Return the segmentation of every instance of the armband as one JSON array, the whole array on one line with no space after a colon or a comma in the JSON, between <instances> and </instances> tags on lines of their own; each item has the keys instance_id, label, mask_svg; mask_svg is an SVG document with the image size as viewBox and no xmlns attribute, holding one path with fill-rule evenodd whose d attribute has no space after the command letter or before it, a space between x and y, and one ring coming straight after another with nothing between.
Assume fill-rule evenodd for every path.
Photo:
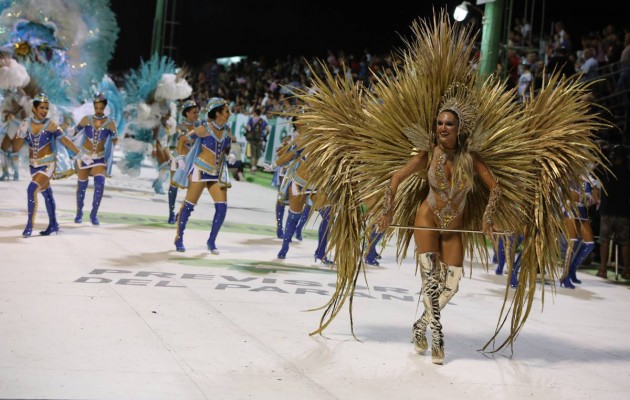
<instances>
[{"instance_id":1,"label":"armband","mask_svg":"<svg viewBox=\"0 0 630 400\"><path fill-rule=\"evenodd\" d=\"M491 189L488 201L483 217L483 221L484 225L494 225L494 216L498 207L499 201L502 195L502 191L501 186L497 185L492 189Z\"/></svg>"}]
</instances>

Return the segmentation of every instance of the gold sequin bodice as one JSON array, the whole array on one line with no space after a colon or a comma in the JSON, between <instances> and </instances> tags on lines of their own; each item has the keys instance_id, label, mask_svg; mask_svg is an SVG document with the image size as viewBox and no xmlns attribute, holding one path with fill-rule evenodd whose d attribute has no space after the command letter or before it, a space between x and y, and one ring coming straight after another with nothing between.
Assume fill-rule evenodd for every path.
<instances>
[{"instance_id":1,"label":"gold sequin bodice","mask_svg":"<svg viewBox=\"0 0 630 400\"><path fill-rule=\"evenodd\" d=\"M446 165L450 158L452 162L452 156L446 153L438 147L436 147L428 171L428 181L430 189L427 199L435 217L437 225L441 228L448 228L452 221L462 214L465 205L466 197L468 191L467 187L461 178L455 182L451 182L452 177L447 174Z\"/></svg>"}]
</instances>

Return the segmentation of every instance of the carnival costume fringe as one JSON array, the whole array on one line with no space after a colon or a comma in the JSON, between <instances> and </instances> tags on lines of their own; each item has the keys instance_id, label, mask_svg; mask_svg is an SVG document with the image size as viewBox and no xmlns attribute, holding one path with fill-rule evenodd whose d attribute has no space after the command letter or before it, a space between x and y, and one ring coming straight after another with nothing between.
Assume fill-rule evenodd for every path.
<instances>
[{"instance_id":1,"label":"carnival costume fringe","mask_svg":"<svg viewBox=\"0 0 630 400\"><path fill-rule=\"evenodd\" d=\"M533 306L537 273L544 279L556 279L555 267L560 245L556 240L564 231L562 208L570 194L569 181L580 181L588 169L600 163L601 155L590 132L606 124L588 111L589 104L582 100L589 87L585 84L563 80L554 75L530 101L524 105L516 102L516 92L494 77L481 81L472 67L474 36L468 29L459 29L451 25L444 11L431 21L416 20L412 25L413 37L399 53L401 65L395 68L394 77L378 77L370 91L345 79L343 72L336 76L324 67L324 76L314 78L311 92L297 95L305 105L296 123L300 132L296 143L306 157L304 163L311 171L309 184L324 193L331 208L328 252L335 254L337 269L336 289L329 301L319 309L324 310L319 326L312 334L322 333L348 301L352 331L354 336L353 297L358 278L363 272L365 280L362 243L368 243L375 223L382 214L386 189L393 173L403 167L417 151L433 152L436 141L434 133L438 111L445 102L454 101L462 106L469 120L459 133L462 159L476 153L494 175L503 192L494 217L494 227L525 236L525 244L518 288L511 297L507 281L503 303L495 332L482 349L493 353L513 344ZM399 186L395 199L393 225L413 225L417 208L428 193L426 172L411 177ZM464 214L464 229L480 231L490 191L475 176L473 188L467 196ZM479 234L463 235L464 246L469 252L480 251L484 260L488 254L484 237ZM397 258L399 263L407 257L412 230L397 232ZM453 179L465 173L464 160L456 163ZM361 213L361 204L376 201L366 216ZM506 338L498 335L509 319L510 331ZM394 231L385 233L384 241L392 239Z\"/></svg>"}]
</instances>

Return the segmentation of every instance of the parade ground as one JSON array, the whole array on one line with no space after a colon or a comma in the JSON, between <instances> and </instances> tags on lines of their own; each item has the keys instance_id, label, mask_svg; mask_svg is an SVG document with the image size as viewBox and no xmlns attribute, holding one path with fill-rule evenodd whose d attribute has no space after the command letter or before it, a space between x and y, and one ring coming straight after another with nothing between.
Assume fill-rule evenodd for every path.
<instances>
[{"instance_id":1,"label":"parade ground","mask_svg":"<svg viewBox=\"0 0 630 400\"><path fill-rule=\"evenodd\" d=\"M93 188L92 178L87 192L84 223L74 224L76 176L52 182L61 232L48 238L38 235L49 223L41 194L33 237L21 238L26 220L27 170L22 171L22 180L0 182L0 399L154 400L265 399L460 399L630 399L630 287L624 280L604 280L583 269L577 273L583 283L573 290L545 285L544 308L539 290L530 317L512 349L493 354L479 352L495 330L508 278L468 260L458 294L442 313L446 355L444 366L432 364L430 354L416 354L411 343L411 326L423 310L417 299L421 282L412 259L397 264L393 245L384 248L379 267L370 267L360 279L354 302L354 338L346 308L321 335L308 335L318 327L324 305L335 288L335 267L313 264L319 219L309 220L303 242L293 241L286 261L275 258L282 242L275 235L275 188L249 182L234 182L228 193L228 214L217 241L221 255L213 255L205 249L214 210L210 195L205 192L191 217L184 238L186 253L174 251L175 226L167 224L167 196L155 194L151 186L156 170L145 167L138 178L123 176L117 171L107 180L97 228L89 222ZM179 191L178 206L186 193Z\"/></svg>"}]
</instances>

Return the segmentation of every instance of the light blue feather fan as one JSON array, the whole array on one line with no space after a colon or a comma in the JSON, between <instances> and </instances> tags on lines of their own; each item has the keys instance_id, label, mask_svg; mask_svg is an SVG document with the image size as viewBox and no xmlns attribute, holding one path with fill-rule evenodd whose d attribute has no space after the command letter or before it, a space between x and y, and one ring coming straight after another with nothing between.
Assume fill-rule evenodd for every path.
<instances>
[{"instance_id":1,"label":"light blue feather fan","mask_svg":"<svg viewBox=\"0 0 630 400\"><path fill-rule=\"evenodd\" d=\"M109 0L60 0L52 1L30 0L0 0L0 43L3 49L21 62L29 61L46 65L58 75L69 80L73 84L64 86L70 99L79 104L85 99L91 98L94 86L98 85L107 70L108 64L112 57L119 30L115 17L109 6Z\"/></svg>"},{"instance_id":2,"label":"light blue feather fan","mask_svg":"<svg viewBox=\"0 0 630 400\"><path fill-rule=\"evenodd\" d=\"M155 91L164 73L175 73L176 66L173 60L165 56L160 57L156 53L147 61L141 61L140 67L136 70L132 71L125 76L125 103L128 104L144 102L148 103L151 97Z\"/></svg>"},{"instance_id":3,"label":"light blue feather fan","mask_svg":"<svg viewBox=\"0 0 630 400\"><path fill-rule=\"evenodd\" d=\"M26 86L33 89L27 90L28 94L33 94L41 92L45 93L48 97L51 103L60 108L66 108L71 106L72 102L69 96L69 81L64 77L58 74L58 70L64 67L50 63L43 64L26 60L22 63L30 77L30 83Z\"/></svg>"},{"instance_id":4,"label":"light blue feather fan","mask_svg":"<svg viewBox=\"0 0 630 400\"><path fill-rule=\"evenodd\" d=\"M123 93L118 88L112 79L107 75L105 75L101 82L99 91L104 93L108 101L108 107L110 111L109 116L115 121L118 132L124 132L125 127L124 106L125 106L124 102Z\"/></svg>"},{"instance_id":5,"label":"light blue feather fan","mask_svg":"<svg viewBox=\"0 0 630 400\"><path fill-rule=\"evenodd\" d=\"M77 82L80 87L84 88L88 88L90 83L95 82L100 82L107 72L109 62L112 58L114 53L119 31L115 15L111 10L109 4L109 0L75 0L76 3L81 5L82 16L88 29L88 34L86 39L80 49L82 64L82 71L79 72ZM85 94L89 98L94 93Z\"/></svg>"},{"instance_id":6,"label":"light blue feather fan","mask_svg":"<svg viewBox=\"0 0 630 400\"><path fill-rule=\"evenodd\" d=\"M154 55L147 61L142 60L139 68L128 73L125 77L124 98L126 118L125 125L125 142L123 142L124 158L119 161L118 165L123 173L133 176L137 176L150 144L155 142L152 129L155 124L159 124L159 113L155 115L155 109L157 105L154 101L154 94L163 75L169 73L175 73L176 67L174 61L165 56Z\"/></svg>"}]
</instances>

